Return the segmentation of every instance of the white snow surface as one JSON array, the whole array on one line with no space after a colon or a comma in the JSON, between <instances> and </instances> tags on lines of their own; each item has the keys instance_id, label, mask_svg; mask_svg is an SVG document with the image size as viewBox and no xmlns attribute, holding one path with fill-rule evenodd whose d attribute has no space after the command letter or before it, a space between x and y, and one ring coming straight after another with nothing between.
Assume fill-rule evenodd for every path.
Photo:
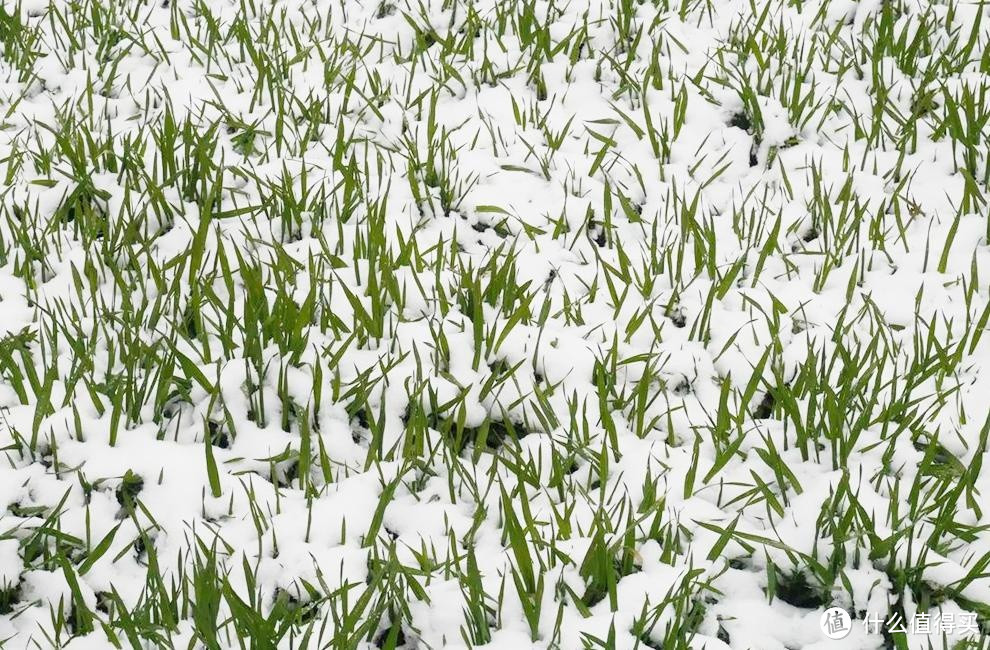
<instances>
[{"instance_id":1,"label":"white snow surface","mask_svg":"<svg viewBox=\"0 0 990 650\"><path fill-rule=\"evenodd\" d=\"M985 627L990 606L990 476L987 443L990 360L986 178L990 126L984 116L958 118L975 136L944 129L954 98L990 88L990 7L973 2L662 2L202 0L5 1L0 86L0 173L4 174L0 226L0 647L307 647L322 647L495 648L884 648L890 639L862 630L866 614L974 613ZM971 59L933 80L875 44L888 4L895 36L930 32L922 64L974 37ZM280 607L314 604L290 634L251 646L234 600L264 616ZM192 613L207 599L193 588L207 556L218 563L217 645L210 646ZM855 630L841 641L825 638L818 617L833 604L852 612ZM907 648L948 647L981 633L907 634ZM470 627L473 576L477 576L487 638ZM175 621L150 605L177 584ZM603 544L612 587L591 584ZM977 143L969 160L959 144L967 136Z\"/></svg>"}]
</instances>

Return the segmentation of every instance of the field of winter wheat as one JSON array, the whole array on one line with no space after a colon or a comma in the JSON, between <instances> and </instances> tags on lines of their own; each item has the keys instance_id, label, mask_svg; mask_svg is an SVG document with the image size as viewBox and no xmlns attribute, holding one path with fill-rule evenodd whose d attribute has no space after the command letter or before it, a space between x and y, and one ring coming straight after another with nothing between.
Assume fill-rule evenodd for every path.
<instances>
[{"instance_id":1,"label":"field of winter wheat","mask_svg":"<svg viewBox=\"0 0 990 650\"><path fill-rule=\"evenodd\" d=\"M989 649L990 623L990 58L990 3L970 0L3 0L0 22L0 648L320 650L479 648L718 650Z\"/></svg>"}]
</instances>

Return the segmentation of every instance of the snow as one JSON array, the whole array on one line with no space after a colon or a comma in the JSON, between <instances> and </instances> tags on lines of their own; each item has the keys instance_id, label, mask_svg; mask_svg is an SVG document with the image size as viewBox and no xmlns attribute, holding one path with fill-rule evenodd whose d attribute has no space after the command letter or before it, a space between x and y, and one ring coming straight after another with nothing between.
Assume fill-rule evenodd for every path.
<instances>
[{"instance_id":1,"label":"snow","mask_svg":"<svg viewBox=\"0 0 990 650\"><path fill-rule=\"evenodd\" d=\"M990 607L986 374L990 367L986 167L989 9L973 4L814 2L637 3L614 0L449 3L89 1L4 3L3 21L29 30L3 36L0 227L0 634L10 647L125 647L130 641L109 594L143 617L151 585L185 585L176 622L155 621L139 633L147 647L210 647L194 616L196 559L216 559L220 645L234 648L243 632L234 595L263 615L315 601L315 617L269 647L297 647L306 628L320 643L380 648L395 623L405 647L670 647L715 648L882 648L888 640L862 627L866 615L977 613L985 635ZM833 603L854 613L854 630L841 641L824 638L818 618ZM889 10L896 37L931 29L924 54L910 53L879 27ZM472 639L470 615L476 577L489 639ZM950 647L964 634L908 634L908 647ZM973 32L972 60L935 65L936 54L961 48ZM800 574L813 585L794 597L779 583ZM933 93L929 112L914 108L922 90ZM616 581L596 595L598 573ZM968 90L979 100L966 116Z\"/></svg>"}]
</instances>

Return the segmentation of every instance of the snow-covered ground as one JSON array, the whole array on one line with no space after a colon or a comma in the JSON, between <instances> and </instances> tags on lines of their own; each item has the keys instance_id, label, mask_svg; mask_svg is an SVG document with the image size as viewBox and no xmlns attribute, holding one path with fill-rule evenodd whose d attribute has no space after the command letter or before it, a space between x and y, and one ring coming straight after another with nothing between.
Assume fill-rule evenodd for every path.
<instances>
[{"instance_id":1,"label":"snow-covered ground","mask_svg":"<svg viewBox=\"0 0 990 650\"><path fill-rule=\"evenodd\" d=\"M0 648L580 648L747 649L988 648L990 627L990 295L990 5L972 0L569 0L4 0L0 22Z\"/></svg>"}]
</instances>

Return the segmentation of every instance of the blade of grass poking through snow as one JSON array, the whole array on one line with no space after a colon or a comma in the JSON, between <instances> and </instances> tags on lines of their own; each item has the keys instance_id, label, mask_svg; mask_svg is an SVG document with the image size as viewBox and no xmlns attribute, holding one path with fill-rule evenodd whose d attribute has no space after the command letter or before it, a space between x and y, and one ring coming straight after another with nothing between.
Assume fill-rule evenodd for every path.
<instances>
[{"instance_id":1,"label":"blade of grass poking through snow","mask_svg":"<svg viewBox=\"0 0 990 650\"><path fill-rule=\"evenodd\" d=\"M299 488L307 493L310 488L310 467L312 456L312 434L310 430L310 423L311 415L309 406L307 406L301 415L300 426L300 441L298 467L298 472Z\"/></svg>"},{"instance_id":2,"label":"blade of grass poking through snow","mask_svg":"<svg viewBox=\"0 0 990 650\"><path fill-rule=\"evenodd\" d=\"M218 467L215 459L209 424L204 417L203 422L203 432L206 468L207 475L211 493L213 497L218 498L222 495L222 492Z\"/></svg>"},{"instance_id":3,"label":"blade of grass poking through snow","mask_svg":"<svg viewBox=\"0 0 990 650\"><path fill-rule=\"evenodd\" d=\"M108 532L93 549L88 552L84 561L78 567L78 574L81 576L86 574L98 560L106 554L112 544L116 534L121 525L118 524Z\"/></svg>"},{"instance_id":4,"label":"blade of grass poking through snow","mask_svg":"<svg viewBox=\"0 0 990 650\"><path fill-rule=\"evenodd\" d=\"M388 482L383 484L382 495L373 514L369 527L363 538L363 543L364 547L375 545L379 531L382 526L386 509L402 479L403 472L399 471L395 478Z\"/></svg>"},{"instance_id":5,"label":"blade of grass poking through snow","mask_svg":"<svg viewBox=\"0 0 990 650\"><path fill-rule=\"evenodd\" d=\"M85 634L94 630L93 622L94 616L87 606L79 584L77 573L65 555L59 552L57 558L71 596L71 611L73 619L73 627L81 634Z\"/></svg>"}]
</instances>

